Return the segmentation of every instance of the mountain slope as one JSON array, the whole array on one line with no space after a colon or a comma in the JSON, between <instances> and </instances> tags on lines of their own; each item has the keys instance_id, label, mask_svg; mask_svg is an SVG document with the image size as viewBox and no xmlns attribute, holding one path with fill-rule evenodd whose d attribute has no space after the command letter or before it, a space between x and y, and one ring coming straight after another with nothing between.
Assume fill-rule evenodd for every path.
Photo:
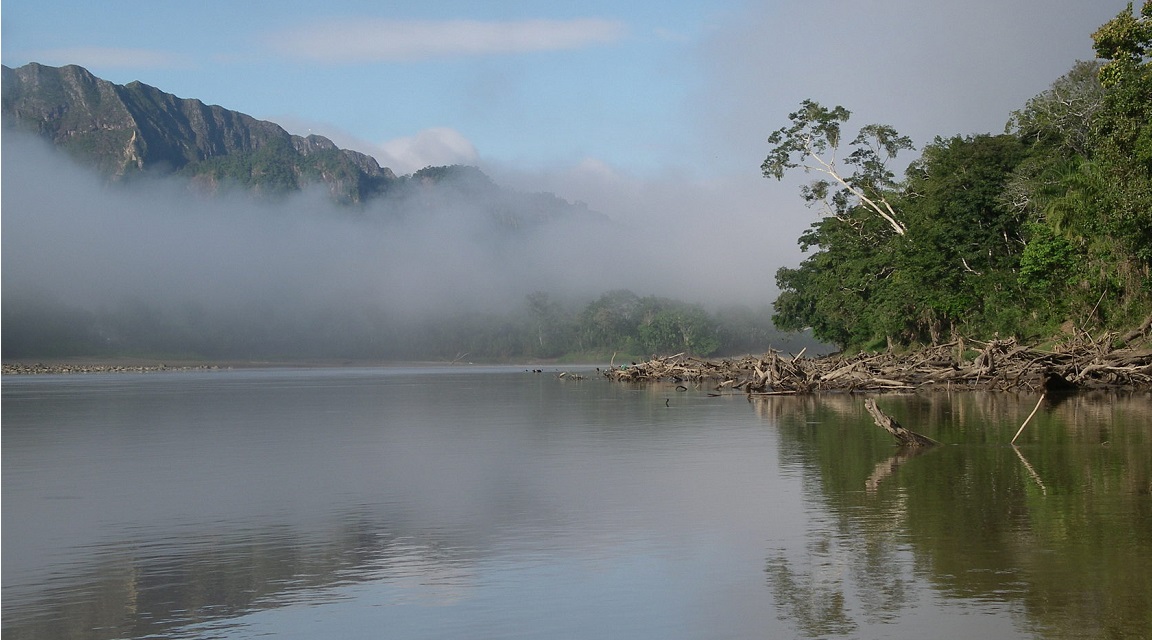
<instances>
[{"instance_id":1,"label":"mountain slope","mask_svg":"<svg viewBox=\"0 0 1152 640\"><path fill-rule=\"evenodd\" d=\"M361 205L375 200L392 215L416 214L438 208L466 210L492 221L496 230L518 229L561 219L602 223L606 218L549 193L521 193L498 186L478 168L465 166L429 167L400 178L366 154L339 148L325 136L293 136L278 125L198 100L180 98L140 82L119 85L103 80L78 65L53 67L33 63L17 68L1 67L3 128L33 132L113 181L126 181L145 175L169 175L187 179L209 193L234 186L261 195L293 193L314 185L325 185L335 202Z\"/></svg>"},{"instance_id":2,"label":"mountain slope","mask_svg":"<svg viewBox=\"0 0 1152 640\"><path fill-rule=\"evenodd\" d=\"M123 180L142 174L181 174L213 190L231 182L258 192L275 193L298 190L312 184L324 183L338 201L361 202L386 192L397 178L390 169L382 168L371 156L339 148L324 136L295 137L276 124L194 99L182 99L140 82L118 85L98 78L80 66L51 67L32 63L19 68L2 67L4 125L35 132L112 179Z\"/></svg>"}]
</instances>

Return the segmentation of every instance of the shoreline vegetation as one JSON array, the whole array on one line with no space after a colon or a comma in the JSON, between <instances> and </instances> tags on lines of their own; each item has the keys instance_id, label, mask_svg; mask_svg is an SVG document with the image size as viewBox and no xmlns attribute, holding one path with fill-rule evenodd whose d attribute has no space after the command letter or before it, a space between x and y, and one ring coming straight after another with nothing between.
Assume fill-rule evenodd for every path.
<instances>
[{"instance_id":1,"label":"shoreline vegetation","mask_svg":"<svg viewBox=\"0 0 1152 640\"><path fill-rule=\"evenodd\" d=\"M806 256L798 266L777 269L774 326L782 331L810 327L813 337L851 352L936 344L958 337L1052 336L1065 327L1118 332L1152 314L1152 0L1144 0L1137 11L1133 2L1090 34L1095 60L1082 60L1008 116L1001 134L938 135L922 147L887 123L850 124L851 110L806 98L767 139L770 148L760 168L765 178L780 181L804 172L801 199L820 216L797 240ZM1088 353L1089 360L1060 372L1077 384L1129 384L1127 364L1096 360L1108 354ZM920 154L909 162L895 160L903 153ZM915 377L900 382L919 387L923 381ZM983 371L976 380L984 381L997 374ZM935 381L956 384L955 374ZM967 369L963 356L951 364ZM1067 363L1060 359L1047 364L1063 368ZM1037 377L1030 367L1025 378Z\"/></svg>"}]
</instances>

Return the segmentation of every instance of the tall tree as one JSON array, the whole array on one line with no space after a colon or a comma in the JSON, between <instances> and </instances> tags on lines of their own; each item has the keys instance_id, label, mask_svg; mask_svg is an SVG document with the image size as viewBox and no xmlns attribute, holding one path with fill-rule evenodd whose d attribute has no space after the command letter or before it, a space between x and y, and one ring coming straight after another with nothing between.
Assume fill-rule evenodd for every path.
<instances>
[{"instance_id":1,"label":"tall tree","mask_svg":"<svg viewBox=\"0 0 1152 640\"><path fill-rule=\"evenodd\" d=\"M914 148L910 138L900 135L891 126L874 124L863 127L850 144L853 150L843 161L856 169L846 176L839 167L837 157L842 140L841 125L849 120L850 112L840 105L829 110L813 100L805 100L798 111L789 114L792 125L773 132L767 141L774 146L760 167L764 176L781 180L788 170L800 167L806 172L815 171L827 175L803 187L802 194L808 204L822 203L826 214L845 219L850 209L861 206L883 219L897 235L906 234L906 227L888 200L887 194L895 185L894 174L887 166L900 151Z\"/></svg>"},{"instance_id":2,"label":"tall tree","mask_svg":"<svg viewBox=\"0 0 1152 640\"><path fill-rule=\"evenodd\" d=\"M920 311L914 323L934 341L940 338L943 327L963 327L967 330L1014 332L1010 322L996 320L1004 310L1017 307L1015 274L1024 245L1022 235L1023 215L1003 203L1001 195L1015 168L1026 157L1027 149L1014 135L979 135L935 140L909 168L903 208L912 224L906 251L900 253L898 265L915 285L908 290Z\"/></svg>"},{"instance_id":3,"label":"tall tree","mask_svg":"<svg viewBox=\"0 0 1152 640\"><path fill-rule=\"evenodd\" d=\"M1098 61L1078 61L1069 72L1057 79L1048 89L1029 100L1023 108L1013 112L1005 131L1019 137L1027 143L1046 145L1060 152L1061 158L1073 154L1084 156L1090 153L1095 137L1094 128L1096 118L1104 107L1106 91L1099 78L1103 64Z\"/></svg>"},{"instance_id":4,"label":"tall tree","mask_svg":"<svg viewBox=\"0 0 1152 640\"><path fill-rule=\"evenodd\" d=\"M1122 241L1130 255L1145 268L1152 264L1152 58L1152 0L1146 0L1139 14L1133 15L1132 4L1093 34L1094 46L1098 55L1107 62L1100 70L1100 82L1108 90L1105 106L1097 121L1099 140L1094 159L1102 163L1116 190L1109 199L1111 228Z\"/></svg>"}]
</instances>

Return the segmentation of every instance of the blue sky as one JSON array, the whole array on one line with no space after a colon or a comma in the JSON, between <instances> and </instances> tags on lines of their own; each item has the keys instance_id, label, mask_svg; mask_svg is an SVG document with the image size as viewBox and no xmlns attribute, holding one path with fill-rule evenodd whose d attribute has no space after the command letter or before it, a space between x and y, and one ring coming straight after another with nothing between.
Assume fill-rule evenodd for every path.
<instances>
[{"instance_id":1,"label":"blue sky","mask_svg":"<svg viewBox=\"0 0 1152 640\"><path fill-rule=\"evenodd\" d=\"M625 170L651 173L667 166L701 168L701 156L724 171L736 169L724 146L740 136L759 143L803 97L839 103L911 132L921 145L931 136L999 129L1011 110L1048 85L1076 59L1091 57L1089 32L1125 6L1122 0L975 0L963 3L899 0L790 0L697 2L387 1L276 2L204 0L194 3L148 0L85 2L74 0L7 0L2 7L4 65L77 63L114 82L139 80L184 97L194 97L301 130L312 129L369 150L431 130L459 134L448 142L472 145L478 158L530 167L565 165L594 159Z\"/></svg>"},{"instance_id":2,"label":"blue sky","mask_svg":"<svg viewBox=\"0 0 1152 640\"><path fill-rule=\"evenodd\" d=\"M10 0L3 5L3 60L10 67L34 60L48 64L78 63L107 79L121 83L137 79L183 97L193 97L300 128L332 131L375 145L430 129L449 128L467 138L483 155L506 161L536 163L598 157L628 166L653 168L686 149L676 130L684 130L686 96L698 73L692 51L708 28L709 11L689 2L670 11L665 3L581 3L570 6L547 2L196 2L33 2Z\"/></svg>"},{"instance_id":3,"label":"blue sky","mask_svg":"<svg viewBox=\"0 0 1152 640\"><path fill-rule=\"evenodd\" d=\"M922 147L934 137L1001 131L1010 114L1081 60L1093 58L1090 33L1125 7L1128 0L762 0L592 2L395 0L391 1L125 0L6 0L0 9L4 65L76 63L117 84L138 80L167 91L277 122L295 134L324 134L341 146L367 152L401 175L430 164L475 163L506 186L581 200L619 220L663 230L652 249L754 258L756 277L736 279L720 276L732 266L681 275L695 290L765 301L774 295L773 271L799 261L796 239L817 215L801 204L797 179L781 184L759 176L768 137L806 97L853 110L851 126L878 122L892 125Z\"/></svg>"}]
</instances>

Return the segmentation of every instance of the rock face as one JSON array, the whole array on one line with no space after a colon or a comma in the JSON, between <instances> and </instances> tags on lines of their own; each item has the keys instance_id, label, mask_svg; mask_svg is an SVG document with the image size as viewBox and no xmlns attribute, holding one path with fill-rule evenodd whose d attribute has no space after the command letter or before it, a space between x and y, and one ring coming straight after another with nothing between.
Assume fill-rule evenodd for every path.
<instances>
[{"instance_id":1,"label":"rock face","mask_svg":"<svg viewBox=\"0 0 1152 640\"><path fill-rule=\"evenodd\" d=\"M123 180L144 174L181 174L213 190L227 183L267 193L293 191L318 182L326 185L337 200L354 204L385 193L397 179L391 169L383 168L369 155L339 148L324 136L294 137L278 125L197 100L180 98L140 82L118 85L98 78L80 66L51 67L33 63L15 69L2 67L2 99L4 126L35 132L112 179Z\"/></svg>"},{"instance_id":2,"label":"rock face","mask_svg":"<svg viewBox=\"0 0 1152 640\"><path fill-rule=\"evenodd\" d=\"M188 180L198 191L210 193L236 187L256 194L274 196L295 192L311 186L324 185L337 203L355 205L378 201L378 209L396 215L416 215L439 209L466 211L491 223L495 237L505 239L514 233L560 220L580 220L585 225L606 223L607 219L580 203L572 204L550 193L523 193L500 187L476 167L458 165L430 167L399 177L367 154L338 148L331 140L314 134L304 137L289 134L279 125L194 99L182 99L140 82L118 85L98 78L80 66L52 67L34 63L17 68L2 67L2 122L5 130L22 130L37 134L111 180L125 182L145 176L174 176Z\"/></svg>"}]
</instances>

